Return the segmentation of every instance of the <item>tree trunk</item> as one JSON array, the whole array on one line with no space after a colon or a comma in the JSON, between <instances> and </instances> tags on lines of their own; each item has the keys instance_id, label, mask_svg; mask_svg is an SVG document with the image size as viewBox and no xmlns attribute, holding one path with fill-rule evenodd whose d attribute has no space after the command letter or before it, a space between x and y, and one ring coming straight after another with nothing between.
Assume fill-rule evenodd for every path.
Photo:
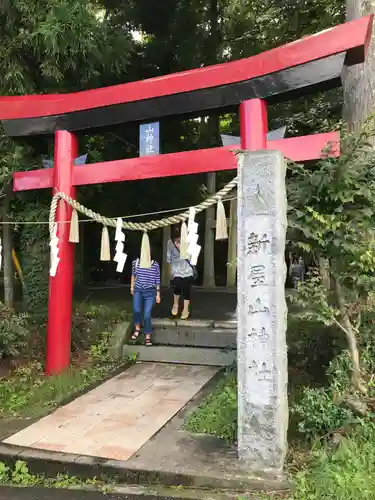
<instances>
[{"instance_id":1,"label":"tree trunk","mask_svg":"<svg viewBox=\"0 0 375 500\"><path fill-rule=\"evenodd\" d=\"M361 128L368 117L374 112L375 98L375 30L373 30L372 39L365 63L345 68L343 74L343 84L344 98L343 117L347 125L350 132L358 132ZM375 12L375 0L346 0L346 20L350 21Z\"/></svg>"},{"instance_id":2,"label":"tree trunk","mask_svg":"<svg viewBox=\"0 0 375 500\"><path fill-rule=\"evenodd\" d=\"M85 225L86 224L83 223L79 224L79 258L81 270L81 283L79 284L85 284L86 282L87 274L85 266Z\"/></svg>"},{"instance_id":3,"label":"tree trunk","mask_svg":"<svg viewBox=\"0 0 375 500\"><path fill-rule=\"evenodd\" d=\"M208 208L205 212L205 226L204 249L204 261L203 286L208 287L215 287L214 241L215 243L213 225L215 218L215 208ZM209 0L209 12L210 34L208 42L206 64L214 64L218 61L219 41L219 13L218 0ZM219 117L215 116L210 116L208 123L208 130L210 145L216 147L219 133ZM207 190L209 195L214 194L216 190L216 173L207 173Z\"/></svg>"},{"instance_id":4,"label":"tree trunk","mask_svg":"<svg viewBox=\"0 0 375 500\"><path fill-rule=\"evenodd\" d=\"M12 226L9 224L3 224L3 272L4 294L4 303L7 307L14 308L14 282L13 275L14 277L12 254ZM4 203L4 213L3 218L4 222L9 221L8 216L10 208L10 204L12 193L9 188L7 190Z\"/></svg>"},{"instance_id":5,"label":"tree trunk","mask_svg":"<svg viewBox=\"0 0 375 500\"><path fill-rule=\"evenodd\" d=\"M237 200L233 199L230 203L230 223L228 244L227 275L227 287L235 287L236 283L237 267Z\"/></svg>"},{"instance_id":6,"label":"tree trunk","mask_svg":"<svg viewBox=\"0 0 375 500\"><path fill-rule=\"evenodd\" d=\"M319 270L322 280L323 285L328 292L331 288L330 276L329 267L329 262L326 258L319 257Z\"/></svg>"},{"instance_id":7,"label":"tree trunk","mask_svg":"<svg viewBox=\"0 0 375 500\"><path fill-rule=\"evenodd\" d=\"M170 277L170 272L169 265L167 262L167 251L168 241L170 240L171 236L171 228L172 227L168 226L162 229L163 234L162 239L162 273L161 282L162 286L167 286L169 285Z\"/></svg>"},{"instance_id":8,"label":"tree trunk","mask_svg":"<svg viewBox=\"0 0 375 500\"><path fill-rule=\"evenodd\" d=\"M349 132L356 133L360 131L366 120L375 111L375 30L373 30L371 41L365 62L354 66L344 68L343 77L343 86L344 98L343 117L347 125ZM363 386L360 367L360 358L355 329L353 327L346 312L341 292L341 288L339 283L335 283L335 290L341 317L342 327L346 334L353 365L352 382L354 388L365 394L366 388ZM359 18L363 16L375 13L375 0L346 0L346 20L349 21ZM371 140L375 145L375 136Z\"/></svg>"},{"instance_id":9,"label":"tree trunk","mask_svg":"<svg viewBox=\"0 0 375 500\"><path fill-rule=\"evenodd\" d=\"M10 224L3 224L3 263L4 285L4 302L7 307L14 308L14 289L13 272L12 249L12 228Z\"/></svg>"},{"instance_id":10,"label":"tree trunk","mask_svg":"<svg viewBox=\"0 0 375 500\"><path fill-rule=\"evenodd\" d=\"M341 319L340 327L345 333L347 338L349 350L351 356L352 366L352 384L355 389L363 393L367 392L363 384L361 373L359 349L355 330L352 325L348 316L345 305L342 292L341 285L337 279L334 280L336 297Z\"/></svg>"},{"instance_id":11,"label":"tree trunk","mask_svg":"<svg viewBox=\"0 0 375 500\"><path fill-rule=\"evenodd\" d=\"M215 287L215 275L214 252L214 243L215 245L213 225L215 218L215 209L211 207L205 210L205 225L204 248L204 264L203 287ZM207 176L207 189L208 195L214 194L216 190L216 173L209 173Z\"/></svg>"}]
</instances>

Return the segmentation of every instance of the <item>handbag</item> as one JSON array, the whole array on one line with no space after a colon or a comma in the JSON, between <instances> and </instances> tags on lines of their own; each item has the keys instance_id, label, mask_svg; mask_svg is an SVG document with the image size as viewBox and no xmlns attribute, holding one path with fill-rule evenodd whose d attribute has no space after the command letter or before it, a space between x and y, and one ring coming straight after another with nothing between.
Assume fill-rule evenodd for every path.
<instances>
[{"instance_id":1,"label":"handbag","mask_svg":"<svg viewBox=\"0 0 375 500\"><path fill-rule=\"evenodd\" d=\"M190 266L193 272L193 279L194 281L198 279L198 272L196 266L192 265L189 260L186 259L186 260Z\"/></svg>"},{"instance_id":2,"label":"handbag","mask_svg":"<svg viewBox=\"0 0 375 500\"><path fill-rule=\"evenodd\" d=\"M191 268L193 272L193 277L192 277L194 281L198 279L198 272L196 266L192 265L190 261L188 259L184 259L189 265ZM176 249L179 253L180 255L180 250L178 248L173 241L173 244Z\"/></svg>"}]
</instances>

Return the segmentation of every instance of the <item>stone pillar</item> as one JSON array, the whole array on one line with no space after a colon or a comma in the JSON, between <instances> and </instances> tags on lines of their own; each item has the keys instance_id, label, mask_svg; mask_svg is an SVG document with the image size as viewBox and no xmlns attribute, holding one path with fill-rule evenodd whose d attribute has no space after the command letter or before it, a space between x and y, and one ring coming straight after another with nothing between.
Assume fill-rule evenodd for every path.
<instances>
[{"instance_id":1,"label":"stone pillar","mask_svg":"<svg viewBox=\"0 0 375 500\"><path fill-rule=\"evenodd\" d=\"M287 310L285 296L286 267L284 258L287 223L286 215L287 211L286 189L285 185L286 167L285 161L280 152L263 150L255 152L246 152L240 155L238 173L238 326L237 345L238 369L238 457L246 462L250 469L281 474L287 449L288 406L287 395L287 351L286 340Z\"/></svg>"}]
</instances>

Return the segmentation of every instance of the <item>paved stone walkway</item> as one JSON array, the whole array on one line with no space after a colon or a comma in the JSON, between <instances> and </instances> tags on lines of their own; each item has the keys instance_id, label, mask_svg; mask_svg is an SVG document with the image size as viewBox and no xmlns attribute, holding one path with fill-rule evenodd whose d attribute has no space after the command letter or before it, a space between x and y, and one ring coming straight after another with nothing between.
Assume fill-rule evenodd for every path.
<instances>
[{"instance_id":1,"label":"paved stone walkway","mask_svg":"<svg viewBox=\"0 0 375 500\"><path fill-rule=\"evenodd\" d=\"M202 366L173 365L153 363L140 363L132 366L127 370L65 406L58 409L48 416L8 438L3 442L19 446L120 460L127 460L133 455L156 433L210 380L219 368Z\"/></svg>"}]
</instances>

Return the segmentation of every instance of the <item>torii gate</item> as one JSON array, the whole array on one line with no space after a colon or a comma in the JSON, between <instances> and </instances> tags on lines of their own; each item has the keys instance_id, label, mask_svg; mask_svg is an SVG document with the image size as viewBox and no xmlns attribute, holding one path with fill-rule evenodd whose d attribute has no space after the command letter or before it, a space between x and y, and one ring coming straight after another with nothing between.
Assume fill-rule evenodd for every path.
<instances>
[{"instance_id":1,"label":"torii gate","mask_svg":"<svg viewBox=\"0 0 375 500\"><path fill-rule=\"evenodd\" d=\"M170 115L193 115L220 109L227 111L240 107L240 124L241 148L249 150L266 149L279 150L286 157L295 161L305 161L319 158L323 149L330 143L336 145L333 154L338 155L339 134L335 132L267 142L267 103L278 102L339 86L343 67L363 62L371 35L373 17L364 17L249 58L126 84L69 94L39 95L0 97L0 116L5 132L11 137L55 134L54 168L14 173L14 191L51 188L75 198L75 186L144 179L235 169L237 165L235 155L226 147L105 162L76 167L73 163L78 154L77 140L73 132L128 122L143 122ZM59 373L70 365L70 353L74 251L73 244L69 242L69 225L58 222L70 220L71 208L64 202L60 202L56 217L58 228L60 263L55 277L50 277L49 290L46 368L48 374Z\"/></svg>"}]
</instances>

